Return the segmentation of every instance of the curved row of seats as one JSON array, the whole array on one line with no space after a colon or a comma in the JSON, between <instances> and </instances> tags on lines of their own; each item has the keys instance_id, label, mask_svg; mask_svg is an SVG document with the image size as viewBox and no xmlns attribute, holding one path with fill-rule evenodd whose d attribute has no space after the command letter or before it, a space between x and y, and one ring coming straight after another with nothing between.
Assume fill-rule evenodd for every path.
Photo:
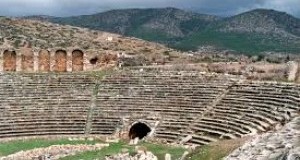
<instances>
[{"instance_id":1,"label":"curved row of seats","mask_svg":"<svg viewBox=\"0 0 300 160\"><path fill-rule=\"evenodd\" d=\"M150 116L158 116L161 122L156 131L156 138L164 139L171 142L180 139L183 134L185 134L189 124L193 122L194 119L205 111L205 107L213 101L219 93L223 91L231 81L216 75L205 75L197 72L173 71L166 72L156 71L129 71L118 74L114 74L105 78L100 85L98 90L97 101L93 118L96 119L105 119L105 115L98 116L98 112L109 114L110 118L113 114L115 118L122 117L129 117L132 119L146 119ZM97 130L97 128L92 129Z\"/></svg>"},{"instance_id":2,"label":"curved row of seats","mask_svg":"<svg viewBox=\"0 0 300 160\"><path fill-rule=\"evenodd\" d=\"M229 75L207 74L191 71L128 70L113 73L97 80L92 74L83 73L41 74L23 74L19 73L11 74L7 73L0 75L0 138L20 136L66 134L98 134L109 135L114 133L119 128L123 126L122 119L127 118L134 120L154 118L160 122L156 129L155 136L160 139L170 142L178 142L183 138L189 135L193 137L188 143L203 145L224 138L237 138L269 130L279 123L283 124L299 111L300 91L300 86L294 84L272 83L253 83L245 81L240 81L239 77Z\"/></svg>"},{"instance_id":3,"label":"curved row of seats","mask_svg":"<svg viewBox=\"0 0 300 160\"><path fill-rule=\"evenodd\" d=\"M51 135L56 134L62 135L65 134L84 134L86 122L86 117L88 110L92 89L94 86L94 82L86 75L58 74L4 74L0 76L0 99L1 103L0 108L0 138L19 136Z\"/></svg>"},{"instance_id":4,"label":"curved row of seats","mask_svg":"<svg viewBox=\"0 0 300 160\"><path fill-rule=\"evenodd\" d=\"M156 131L156 137L171 142L176 142L188 135L194 136L189 142L204 145L222 138L237 138L262 132L269 130L279 123L283 124L295 113L299 110L299 101L300 89L298 85L275 83L250 83L246 81L241 83L238 80L231 76L208 74L202 74L197 72L173 71L164 72L158 71L131 71L115 75L109 76L104 79L100 85L99 92L97 96L97 105L95 110L95 114L99 112L107 113L111 116L115 115L115 118L122 117L129 117L137 119L146 118L150 115L157 115L161 122ZM97 119L102 117L93 116Z\"/></svg>"}]
</instances>

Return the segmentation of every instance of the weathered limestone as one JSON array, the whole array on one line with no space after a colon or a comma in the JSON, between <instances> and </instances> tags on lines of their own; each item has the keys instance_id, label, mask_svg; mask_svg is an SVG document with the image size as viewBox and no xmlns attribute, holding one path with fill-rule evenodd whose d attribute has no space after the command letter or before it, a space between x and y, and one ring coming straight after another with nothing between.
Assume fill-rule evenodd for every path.
<instances>
[{"instance_id":1,"label":"weathered limestone","mask_svg":"<svg viewBox=\"0 0 300 160\"><path fill-rule=\"evenodd\" d=\"M22 47L22 48L16 50L12 49L8 49L4 50L0 48L0 72L54 72L70 72L89 71L105 69L115 67L117 66L118 60L117 53L96 53L89 51L84 52L79 49L67 50L56 48L58 49L44 50L46 49L39 50L35 50L31 48Z\"/></svg>"},{"instance_id":2,"label":"weathered limestone","mask_svg":"<svg viewBox=\"0 0 300 160\"><path fill-rule=\"evenodd\" d=\"M248 159L259 160L280 159L295 160L300 159L300 117L295 118L289 123L280 130L276 132L271 132L260 135L248 142L243 146L236 150L225 159L230 160L243 160Z\"/></svg>"},{"instance_id":3,"label":"weathered limestone","mask_svg":"<svg viewBox=\"0 0 300 160\"><path fill-rule=\"evenodd\" d=\"M32 50L28 48L24 48L22 49L21 62L21 70L25 72L33 72L34 70L34 54Z\"/></svg>"},{"instance_id":4,"label":"weathered limestone","mask_svg":"<svg viewBox=\"0 0 300 160\"><path fill-rule=\"evenodd\" d=\"M193 143L201 145L216 141L221 138L237 138L250 135L254 135L260 132L268 131L280 123L284 124L288 119L299 110L299 86L293 84L269 83L263 83L240 81L233 83L233 77L219 77L216 75L202 74L195 72L177 72L167 71L163 72L159 71L148 71L145 69L138 69L135 71L121 73L106 77L103 84L99 88L97 104L99 104L95 111L99 112L104 110L110 114L110 117L114 115L120 115L134 119L150 119L154 121L161 121L155 130L155 137L166 140L168 142L178 142L190 134L194 137L186 143ZM100 117L96 115L97 119L101 118L105 120L105 116ZM216 97L220 97L220 101L215 101ZM290 113L287 118L284 114ZM203 117L195 120L195 117Z\"/></svg>"},{"instance_id":5,"label":"weathered limestone","mask_svg":"<svg viewBox=\"0 0 300 160\"><path fill-rule=\"evenodd\" d=\"M86 75L58 74L10 74L2 74L0 80L0 99L1 101L0 114L3 119L1 119L0 134L0 138L19 136L51 135L81 134L85 134L86 117L89 105L90 105L90 97L92 93L94 82L92 82L92 77L86 77Z\"/></svg>"},{"instance_id":6,"label":"weathered limestone","mask_svg":"<svg viewBox=\"0 0 300 160\"><path fill-rule=\"evenodd\" d=\"M3 70L6 71L15 71L17 70L16 63L17 65L17 60L16 58L17 56L15 51L13 51L5 50L3 53Z\"/></svg>"},{"instance_id":7,"label":"weathered limestone","mask_svg":"<svg viewBox=\"0 0 300 160\"><path fill-rule=\"evenodd\" d=\"M287 63L288 65L289 70L288 73L288 81L294 82L295 81L297 77L297 73L299 68L299 64L298 63L294 61L291 61Z\"/></svg>"},{"instance_id":8,"label":"weathered limestone","mask_svg":"<svg viewBox=\"0 0 300 160\"><path fill-rule=\"evenodd\" d=\"M149 151L138 150L136 155L132 156L130 156L128 152L124 153L120 153L116 155L110 156L105 157L105 160L158 160L158 159L154 154Z\"/></svg>"},{"instance_id":9,"label":"weathered limestone","mask_svg":"<svg viewBox=\"0 0 300 160\"><path fill-rule=\"evenodd\" d=\"M185 151L181 157L180 160L185 160L187 156L189 153L188 151Z\"/></svg>"},{"instance_id":10,"label":"weathered limestone","mask_svg":"<svg viewBox=\"0 0 300 160\"><path fill-rule=\"evenodd\" d=\"M184 142L188 144L204 145L221 139L238 138L272 130L278 126L283 125L299 113L299 98L300 86L296 84L268 82L261 83L245 81L240 81L238 76L202 73L194 71L172 71L151 70L138 68L134 70L126 70L108 74L97 80L96 76L89 73L66 73L54 74L4 73L0 75L0 118L0 138L27 136L50 135L113 135L117 138L130 138L130 129L135 123L140 122L145 124L154 131L146 132L157 140L168 143L178 143L190 135Z\"/></svg>"},{"instance_id":11,"label":"weathered limestone","mask_svg":"<svg viewBox=\"0 0 300 160\"><path fill-rule=\"evenodd\" d=\"M54 71L59 72L66 72L67 70L67 55L66 51L60 50L59 50L55 52L55 57L54 55L55 62Z\"/></svg>"},{"instance_id":12,"label":"weathered limestone","mask_svg":"<svg viewBox=\"0 0 300 160\"><path fill-rule=\"evenodd\" d=\"M50 70L50 52L47 50L41 50L38 55L38 71L43 72L49 72Z\"/></svg>"},{"instance_id":13,"label":"weathered limestone","mask_svg":"<svg viewBox=\"0 0 300 160\"><path fill-rule=\"evenodd\" d=\"M193 137L192 135L189 135L187 136L180 141L180 144L184 144L191 140Z\"/></svg>"},{"instance_id":14,"label":"weathered limestone","mask_svg":"<svg viewBox=\"0 0 300 160\"><path fill-rule=\"evenodd\" d=\"M83 61L83 55L84 55L82 51L78 50L74 50L72 53L72 71L83 71L83 64L84 66Z\"/></svg>"},{"instance_id":15,"label":"weathered limestone","mask_svg":"<svg viewBox=\"0 0 300 160\"><path fill-rule=\"evenodd\" d=\"M168 152L165 156L165 160L171 160L171 156Z\"/></svg>"}]
</instances>

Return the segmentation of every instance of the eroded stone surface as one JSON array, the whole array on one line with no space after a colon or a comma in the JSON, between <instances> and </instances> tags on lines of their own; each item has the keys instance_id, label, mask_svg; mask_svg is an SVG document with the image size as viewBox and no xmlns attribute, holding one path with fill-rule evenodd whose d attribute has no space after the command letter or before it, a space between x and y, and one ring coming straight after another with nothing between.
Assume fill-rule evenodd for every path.
<instances>
[{"instance_id":1,"label":"eroded stone surface","mask_svg":"<svg viewBox=\"0 0 300 160\"><path fill-rule=\"evenodd\" d=\"M294 119L280 130L275 132L270 132L260 135L248 142L243 146L239 148L227 157L224 159L229 160L268 160L273 159L275 160L280 159L295 160L300 159L300 116Z\"/></svg>"},{"instance_id":2,"label":"eroded stone surface","mask_svg":"<svg viewBox=\"0 0 300 160\"><path fill-rule=\"evenodd\" d=\"M89 145L85 145L81 144L83 145L55 145L45 148L40 148L27 151L21 151L11 155L5 157L1 157L0 160L38 160L43 159L56 160L63 157L76 154L80 152L95 150L99 150L105 147L109 146L109 144L101 144Z\"/></svg>"},{"instance_id":3,"label":"eroded stone surface","mask_svg":"<svg viewBox=\"0 0 300 160\"><path fill-rule=\"evenodd\" d=\"M148 151L138 151L136 155L131 155L127 152L128 153L122 153L112 156L108 156L104 159L107 160L157 160L157 157L152 153Z\"/></svg>"}]
</instances>

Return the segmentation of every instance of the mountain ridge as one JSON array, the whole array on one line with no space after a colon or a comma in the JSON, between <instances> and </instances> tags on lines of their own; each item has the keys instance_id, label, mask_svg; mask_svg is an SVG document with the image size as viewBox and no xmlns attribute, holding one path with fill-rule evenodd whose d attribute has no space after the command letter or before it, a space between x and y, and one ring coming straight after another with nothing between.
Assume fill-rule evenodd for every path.
<instances>
[{"instance_id":1,"label":"mountain ridge","mask_svg":"<svg viewBox=\"0 0 300 160\"><path fill-rule=\"evenodd\" d=\"M167 7L169 8L129 9L112 10L91 15L87 15L67 17L25 17L27 18L48 21L59 24L70 25L120 34L165 44L173 48L183 50L196 50L202 46L212 46L223 49L236 51L242 53L278 52L299 53L300 47L300 19L283 12L265 9L257 9L249 11L229 17L224 18L222 17L182 10L175 8Z\"/></svg>"}]
</instances>

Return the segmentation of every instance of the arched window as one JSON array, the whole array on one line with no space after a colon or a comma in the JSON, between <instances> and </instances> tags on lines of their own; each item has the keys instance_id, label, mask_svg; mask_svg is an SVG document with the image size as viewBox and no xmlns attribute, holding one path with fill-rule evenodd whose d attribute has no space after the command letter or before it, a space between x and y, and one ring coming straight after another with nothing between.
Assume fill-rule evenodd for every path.
<instances>
[{"instance_id":1,"label":"arched window","mask_svg":"<svg viewBox=\"0 0 300 160\"><path fill-rule=\"evenodd\" d=\"M67 70L67 55L66 51L62 50L58 50L57 52L56 50L55 57L55 64L54 71L59 72L66 72Z\"/></svg>"},{"instance_id":2,"label":"arched window","mask_svg":"<svg viewBox=\"0 0 300 160\"><path fill-rule=\"evenodd\" d=\"M22 71L33 71L34 69L34 58L33 53L31 49L25 49L22 51L21 60Z\"/></svg>"},{"instance_id":3,"label":"arched window","mask_svg":"<svg viewBox=\"0 0 300 160\"><path fill-rule=\"evenodd\" d=\"M72 71L83 71L83 65L84 65L83 61L83 57L84 55L82 51L80 50L74 50L72 53Z\"/></svg>"},{"instance_id":4,"label":"arched window","mask_svg":"<svg viewBox=\"0 0 300 160\"><path fill-rule=\"evenodd\" d=\"M38 59L39 65L38 64L39 68L39 71L46 72L50 71L50 55L49 51L45 50L41 50L39 53Z\"/></svg>"},{"instance_id":5,"label":"arched window","mask_svg":"<svg viewBox=\"0 0 300 160\"><path fill-rule=\"evenodd\" d=\"M3 65L3 69L4 71L8 71L11 72L16 71L16 53L15 51L11 51L5 50L3 54L3 61L4 59Z\"/></svg>"}]
</instances>

